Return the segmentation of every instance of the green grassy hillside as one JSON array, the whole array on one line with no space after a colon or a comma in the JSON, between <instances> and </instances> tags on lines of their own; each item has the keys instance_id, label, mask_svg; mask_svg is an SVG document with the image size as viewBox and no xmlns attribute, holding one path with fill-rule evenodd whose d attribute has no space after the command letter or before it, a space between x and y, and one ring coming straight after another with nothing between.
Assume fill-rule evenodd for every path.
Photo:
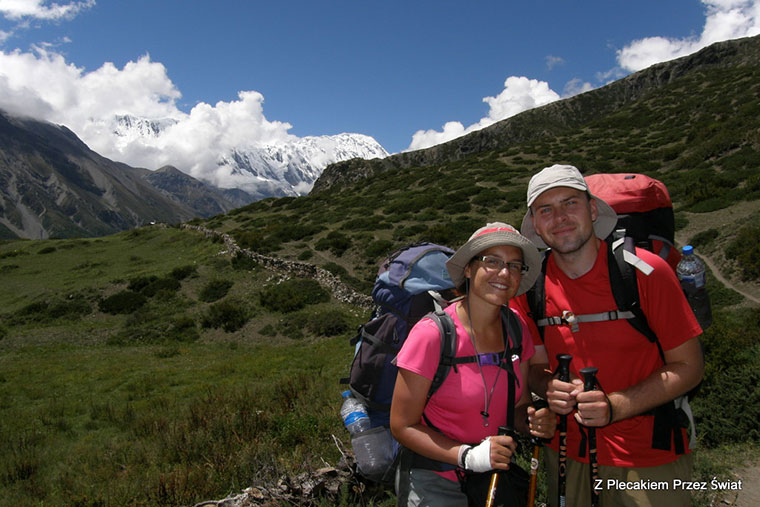
<instances>
[{"instance_id":1,"label":"green grassy hillside","mask_svg":"<svg viewBox=\"0 0 760 507\"><path fill-rule=\"evenodd\" d=\"M300 279L269 270L244 255L233 255L225 244L188 229L147 227L98 239L0 242L0 498L14 505L187 505L236 492L254 483L272 483L282 476L337 463L341 456L331 435L348 440L337 415L340 387L336 380L347 372L352 352L346 340L369 312L340 302L312 279ZM554 163L572 163L585 172L643 172L667 182L675 202L679 241L692 243L718 266L727 283L757 297L760 277L760 62L734 66L697 68L618 107L595 115L595 105L616 99L604 88L577 100L582 125L563 125L525 142L509 144L425 166L387 168L364 179L300 198L269 199L193 224L231 235L241 247L274 257L321 266L360 292L368 293L380 259L397 246L424 239L456 247L487 220L521 223L527 180L536 170ZM760 309L712 275L708 280L716 322L704 335L707 364L705 380L694 404L701 447L698 474L705 477L725 473L739 446L757 448L760 411ZM338 501L347 504L360 502L355 491L345 487Z\"/></svg>"}]
</instances>

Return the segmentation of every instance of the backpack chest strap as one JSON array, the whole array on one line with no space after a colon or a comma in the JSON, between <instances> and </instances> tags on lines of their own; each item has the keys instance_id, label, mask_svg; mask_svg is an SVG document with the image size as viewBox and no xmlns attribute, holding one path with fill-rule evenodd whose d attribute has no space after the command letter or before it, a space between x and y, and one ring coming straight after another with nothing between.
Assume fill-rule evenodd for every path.
<instances>
[{"instance_id":1,"label":"backpack chest strap","mask_svg":"<svg viewBox=\"0 0 760 507\"><path fill-rule=\"evenodd\" d=\"M569 325L574 333L579 330L578 324L582 322L594 322L611 321L623 319L631 319L635 318L634 312L628 311L613 310L609 311L591 314L577 315L567 310L560 316L553 316L540 319L535 323L540 327L550 326Z\"/></svg>"}]
</instances>

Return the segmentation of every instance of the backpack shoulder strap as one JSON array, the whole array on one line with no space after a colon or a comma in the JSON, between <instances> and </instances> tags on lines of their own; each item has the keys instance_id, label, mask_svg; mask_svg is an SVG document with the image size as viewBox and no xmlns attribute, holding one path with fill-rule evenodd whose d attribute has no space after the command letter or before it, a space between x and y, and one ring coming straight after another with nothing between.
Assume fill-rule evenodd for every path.
<instances>
[{"instance_id":1,"label":"backpack shoulder strap","mask_svg":"<svg viewBox=\"0 0 760 507\"><path fill-rule=\"evenodd\" d=\"M523 331L521 321L508 306L502 306L502 322L506 325L504 329L508 338L511 342L510 352L513 356L515 354L521 357L522 353L522 337Z\"/></svg>"},{"instance_id":2,"label":"backpack shoulder strap","mask_svg":"<svg viewBox=\"0 0 760 507\"><path fill-rule=\"evenodd\" d=\"M640 299L637 281L637 271L641 270L648 274L652 268L642 260L635 256L635 246L631 237L620 237L613 240L607 239L608 271L612 293L619 310L633 312L633 318L627 319L631 326L642 334L651 342L657 345L660 356L664 362L664 353L658 338L649 325L640 303Z\"/></svg>"},{"instance_id":3,"label":"backpack shoulder strap","mask_svg":"<svg viewBox=\"0 0 760 507\"><path fill-rule=\"evenodd\" d=\"M438 310L427 315L427 317L434 321L438 326L441 338L441 345L439 363L427 396L428 401L433 394L434 394L444 381L452 367L456 368L455 361L457 346L457 339L455 326L453 320L447 313L442 310Z\"/></svg>"},{"instance_id":4,"label":"backpack shoulder strap","mask_svg":"<svg viewBox=\"0 0 760 507\"><path fill-rule=\"evenodd\" d=\"M526 298L529 308L529 317L536 322L544 319L546 315L545 292L545 280L547 264L551 250L547 249L542 252L541 272L533 286L526 292ZM539 331L540 338L544 343L544 326L537 326Z\"/></svg>"}]
</instances>

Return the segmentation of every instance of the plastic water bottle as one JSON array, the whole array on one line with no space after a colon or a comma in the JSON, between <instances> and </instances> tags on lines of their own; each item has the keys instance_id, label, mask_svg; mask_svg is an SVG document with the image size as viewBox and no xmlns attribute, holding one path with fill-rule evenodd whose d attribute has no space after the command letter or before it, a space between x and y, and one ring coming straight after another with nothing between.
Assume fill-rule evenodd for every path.
<instances>
[{"instance_id":1,"label":"plastic water bottle","mask_svg":"<svg viewBox=\"0 0 760 507\"><path fill-rule=\"evenodd\" d=\"M692 245L685 245L682 250L683 257L677 266L676 272L682 288L693 311L699 323L703 330L707 329L712 323L712 317L709 296L706 290L706 269L704 263L694 255Z\"/></svg>"},{"instance_id":2,"label":"plastic water bottle","mask_svg":"<svg viewBox=\"0 0 760 507\"><path fill-rule=\"evenodd\" d=\"M348 391L341 393L344 400L341 409L340 413L346 427L352 436L356 435L361 432L370 429L370 421L368 416L366 407Z\"/></svg>"},{"instance_id":3,"label":"plastic water bottle","mask_svg":"<svg viewBox=\"0 0 760 507\"><path fill-rule=\"evenodd\" d=\"M390 467L393 462L394 455L393 440L388 428L381 426L372 428L366 407L348 391L342 393L344 401L340 411L345 425L351 435L351 441L354 454L359 471L366 477L378 481L384 478L384 474Z\"/></svg>"}]
</instances>

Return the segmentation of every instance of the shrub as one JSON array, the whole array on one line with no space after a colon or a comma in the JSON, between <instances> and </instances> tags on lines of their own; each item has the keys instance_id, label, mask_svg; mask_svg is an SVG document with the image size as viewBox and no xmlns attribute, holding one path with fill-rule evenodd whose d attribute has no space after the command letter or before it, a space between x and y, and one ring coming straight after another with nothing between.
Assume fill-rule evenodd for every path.
<instances>
[{"instance_id":1,"label":"shrub","mask_svg":"<svg viewBox=\"0 0 760 507\"><path fill-rule=\"evenodd\" d=\"M304 307L308 304L315 304L329 301L329 295L315 280L301 279L292 279L262 290L259 297L261 305L265 308L271 311L286 313L295 311Z\"/></svg>"},{"instance_id":2,"label":"shrub","mask_svg":"<svg viewBox=\"0 0 760 507\"><path fill-rule=\"evenodd\" d=\"M56 251L56 248L53 246L48 246L43 248L37 253L40 254L46 254L51 253Z\"/></svg>"},{"instance_id":3,"label":"shrub","mask_svg":"<svg viewBox=\"0 0 760 507\"><path fill-rule=\"evenodd\" d=\"M325 250L329 249L333 254L339 257L351 246L351 239L337 231L332 231L325 237L320 239L315 245L315 249L320 250Z\"/></svg>"},{"instance_id":4,"label":"shrub","mask_svg":"<svg viewBox=\"0 0 760 507\"><path fill-rule=\"evenodd\" d=\"M173 319L170 327L167 333L167 339L172 341L187 342L195 341L200 337L195 320L190 315L184 315Z\"/></svg>"},{"instance_id":5,"label":"shrub","mask_svg":"<svg viewBox=\"0 0 760 507\"><path fill-rule=\"evenodd\" d=\"M128 314L133 312L141 307L146 303L147 299L143 294L129 290L125 290L100 300L98 305L100 310L105 313L112 314Z\"/></svg>"},{"instance_id":6,"label":"shrub","mask_svg":"<svg viewBox=\"0 0 760 507\"><path fill-rule=\"evenodd\" d=\"M760 279L760 226L751 225L742 227L735 238L730 242L725 251L727 257L737 261L741 271L741 276L744 281Z\"/></svg>"},{"instance_id":7,"label":"shrub","mask_svg":"<svg viewBox=\"0 0 760 507\"><path fill-rule=\"evenodd\" d=\"M169 276L175 279L180 281L190 277L194 277L197 276L197 266L193 265L188 265L175 268L170 272Z\"/></svg>"},{"instance_id":8,"label":"shrub","mask_svg":"<svg viewBox=\"0 0 760 507\"><path fill-rule=\"evenodd\" d=\"M230 289L234 285L234 281L218 279L209 281L201 290L199 294L199 300L206 302L212 302L220 300L227 295Z\"/></svg>"},{"instance_id":9,"label":"shrub","mask_svg":"<svg viewBox=\"0 0 760 507\"><path fill-rule=\"evenodd\" d=\"M240 252L238 252L231 258L230 263L233 268L239 270L252 270L256 268L258 264L253 258Z\"/></svg>"},{"instance_id":10,"label":"shrub","mask_svg":"<svg viewBox=\"0 0 760 507\"><path fill-rule=\"evenodd\" d=\"M158 279L158 277L154 275L144 276L135 277L129 280L127 287L128 290L136 292L141 292L149 285Z\"/></svg>"},{"instance_id":11,"label":"shrub","mask_svg":"<svg viewBox=\"0 0 760 507\"><path fill-rule=\"evenodd\" d=\"M377 240L372 242L365 248L364 255L365 259L374 260L386 256L390 251L393 246L393 242L389 240Z\"/></svg>"},{"instance_id":12,"label":"shrub","mask_svg":"<svg viewBox=\"0 0 760 507\"><path fill-rule=\"evenodd\" d=\"M343 276L347 274L347 270L343 267L333 262L329 262L324 265L324 269L335 275L339 277Z\"/></svg>"},{"instance_id":13,"label":"shrub","mask_svg":"<svg viewBox=\"0 0 760 507\"><path fill-rule=\"evenodd\" d=\"M47 322L61 318L75 319L88 314L92 311L90 304L83 296L72 296L63 300L38 300L23 307L9 320L12 322L23 322L28 321Z\"/></svg>"},{"instance_id":14,"label":"shrub","mask_svg":"<svg viewBox=\"0 0 760 507\"><path fill-rule=\"evenodd\" d=\"M308 316L306 324L307 328L313 333L319 336L325 336L327 337L340 335L350 330L351 327L348 316L340 310L328 308Z\"/></svg>"},{"instance_id":15,"label":"shrub","mask_svg":"<svg viewBox=\"0 0 760 507\"><path fill-rule=\"evenodd\" d=\"M303 251L298 255L297 259L301 261L305 261L311 259L313 256L313 251L309 249L307 249Z\"/></svg>"},{"instance_id":16,"label":"shrub","mask_svg":"<svg viewBox=\"0 0 760 507\"><path fill-rule=\"evenodd\" d=\"M239 302L226 300L211 305L206 313L201 320L201 324L203 328L221 328L227 332L233 332L238 330L244 326L249 320L248 312L245 306Z\"/></svg>"},{"instance_id":17,"label":"shrub","mask_svg":"<svg viewBox=\"0 0 760 507\"><path fill-rule=\"evenodd\" d=\"M713 243L715 239L717 239L719 235L719 230L712 228L701 232L693 236L690 240L690 244L696 248L703 248Z\"/></svg>"},{"instance_id":18,"label":"shrub","mask_svg":"<svg viewBox=\"0 0 760 507\"><path fill-rule=\"evenodd\" d=\"M165 277L163 278L157 278L143 288L140 292L147 297L152 297L162 291L170 293L177 292L181 287L180 281L172 277Z\"/></svg>"}]
</instances>

